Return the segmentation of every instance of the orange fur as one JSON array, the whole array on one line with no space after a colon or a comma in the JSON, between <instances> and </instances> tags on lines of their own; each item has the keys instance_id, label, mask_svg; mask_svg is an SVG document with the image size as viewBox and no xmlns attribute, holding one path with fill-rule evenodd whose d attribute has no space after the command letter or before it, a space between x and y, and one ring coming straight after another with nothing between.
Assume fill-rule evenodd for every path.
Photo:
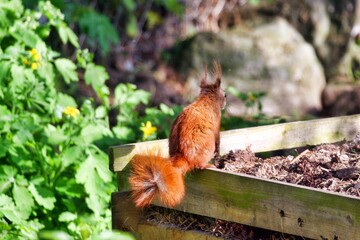
<instances>
[{"instance_id":1,"label":"orange fur","mask_svg":"<svg viewBox=\"0 0 360 240\"><path fill-rule=\"evenodd\" d=\"M185 194L185 190L182 173L176 168L174 168L169 160L157 155L150 155L146 156L140 155L135 155L132 160L132 164L133 170L129 180L132 190L132 194L136 207L144 207L150 204L157 195L163 203L168 206L174 206L179 203Z\"/></svg>"},{"instance_id":2,"label":"orange fur","mask_svg":"<svg viewBox=\"0 0 360 240\"><path fill-rule=\"evenodd\" d=\"M220 89L221 81L221 68L218 63L214 63L215 84L207 84L207 71L200 84L201 90L199 97L182 111L173 124L171 130L169 140L169 159L162 157L154 151L144 155L136 155L132 160L132 172L129 179L135 204L138 207L144 207L148 205L157 197L167 206L172 207L180 203L185 194L184 175L189 171L196 169L203 169L212 166L208 163L212 158L214 154L219 154L221 109L225 106L226 98L224 91Z\"/></svg>"}]
</instances>

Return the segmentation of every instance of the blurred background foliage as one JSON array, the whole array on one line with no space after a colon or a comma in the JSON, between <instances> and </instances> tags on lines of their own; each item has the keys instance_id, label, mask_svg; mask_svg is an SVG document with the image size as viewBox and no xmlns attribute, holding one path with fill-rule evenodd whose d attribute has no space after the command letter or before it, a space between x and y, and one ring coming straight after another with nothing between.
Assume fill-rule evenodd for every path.
<instances>
[{"instance_id":1,"label":"blurred background foliage","mask_svg":"<svg viewBox=\"0 0 360 240\"><path fill-rule=\"evenodd\" d=\"M65 16L65 21L69 23L80 36L80 41L88 45L92 51L98 50L103 55L108 54L112 44L118 44L121 39L130 38L135 38L145 29L151 29L162 22L162 16L164 12L174 14L178 16L182 15L184 7L176 0L153 0L149 1L143 0L115 0L103 1L81 0L70 1L62 0L51 0L52 4L61 10ZM33 9L37 7L40 0L23 0L24 7Z\"/></svg>"}]
</instances>

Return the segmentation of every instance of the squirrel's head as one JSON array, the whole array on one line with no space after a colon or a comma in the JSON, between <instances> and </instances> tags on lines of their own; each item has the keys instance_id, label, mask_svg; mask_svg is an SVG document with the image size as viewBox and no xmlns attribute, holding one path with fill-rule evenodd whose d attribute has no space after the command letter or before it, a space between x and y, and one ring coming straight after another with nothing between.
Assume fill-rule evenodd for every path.
<instances>
[{"instance_id":1,"label":"squirrel's head","mask_svg":"<svg viewBox=\"0 0 360 240\"><path fill-rule=\"evenodd\" d=\"M207 83L207 79L208 71L207 73L207 68L205 65L205 76L201 79L200 88L201 88L200 95L207 95L212 97L218 103L219 103L220 108L224 108L226 104L226 95L225 91L221 88L221 74L222 76L221 66L216 60L213 64L213 74L215 78L215 83L211 84Z\"/></svg>"}]
</instances>

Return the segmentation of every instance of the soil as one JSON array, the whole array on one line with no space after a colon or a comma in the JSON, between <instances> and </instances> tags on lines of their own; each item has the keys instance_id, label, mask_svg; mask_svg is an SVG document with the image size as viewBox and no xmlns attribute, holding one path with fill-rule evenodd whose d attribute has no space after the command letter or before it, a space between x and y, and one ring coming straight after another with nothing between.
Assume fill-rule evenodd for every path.
<instances>
[{"instance_id":1,"label":"soil","mask_svg":"<svg viewBox=\"0 0 360 240\"><path fill-rule=\"evenodd\" d=\"M359 134L351 141L332 144L324 144L304 149L297 156L289 155L265 157L258 156L248 148L244 150L231 151L219 159L216 164L220 168L227 171L252 175L259 177L292 183L321 189L353 196L360 197L360 134ZM212 235L226 239L257 240L298 240L306 238L257 228L235 223L207 217L199 216L153 206L146 210L145 214L147 221L162 224L171 225L184 230L194 230L206 232ZM300 151L296 149L292 151Z\"/></svg>"}]
</instances>

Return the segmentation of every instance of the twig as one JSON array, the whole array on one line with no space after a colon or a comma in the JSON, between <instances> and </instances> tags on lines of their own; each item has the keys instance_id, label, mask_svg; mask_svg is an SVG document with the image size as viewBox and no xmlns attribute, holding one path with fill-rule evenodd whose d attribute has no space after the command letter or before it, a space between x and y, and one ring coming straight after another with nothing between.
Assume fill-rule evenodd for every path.
<instances>
[{"instance_id":1,"label":"twig","mask_svg":"<svg viewBox=\"0 0 360 240\"><path fill-rule=\"evenodd\" d=\"M309 152L311 151L307 149L305 150L297 156L292 160L291 159L290 163L294 163L295 162L305 155Z\"/></svg>"}]
</instances>

